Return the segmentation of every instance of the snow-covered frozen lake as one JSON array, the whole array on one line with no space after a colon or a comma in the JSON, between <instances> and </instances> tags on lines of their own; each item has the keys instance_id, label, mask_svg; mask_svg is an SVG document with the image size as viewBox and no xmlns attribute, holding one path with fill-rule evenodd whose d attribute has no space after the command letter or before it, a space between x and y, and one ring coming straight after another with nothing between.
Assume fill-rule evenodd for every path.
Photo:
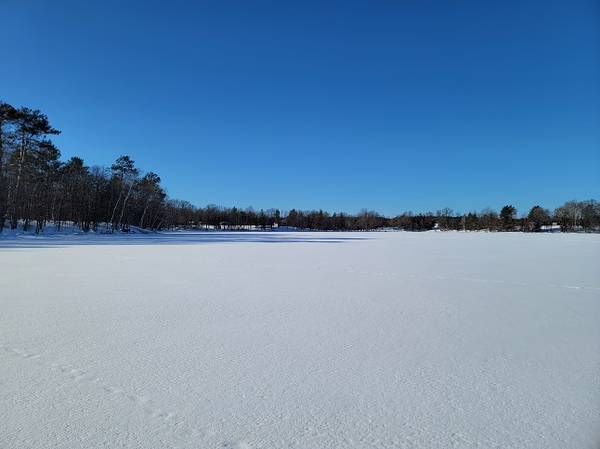
<instances>
[{"instance_id":1,"label":"snow-covered frozen lake","mask_svg":"<svg viewBox=\"0 0 600 449\"><path fill-rule=\"evenodd\" d=\"M598 449L600 442L600 235L430 233L230 233L143 235L127 236L16 237L0 239L0 447L6 449L187 448L440 448Z\"/></svg>"}]
</instances>

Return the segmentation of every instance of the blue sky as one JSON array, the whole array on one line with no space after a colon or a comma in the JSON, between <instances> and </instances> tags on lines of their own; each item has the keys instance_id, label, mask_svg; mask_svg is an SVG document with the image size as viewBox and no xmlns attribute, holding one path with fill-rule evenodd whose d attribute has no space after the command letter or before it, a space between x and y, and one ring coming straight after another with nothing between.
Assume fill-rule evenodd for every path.
<instances>
[{"instance_id":1,"label":"blue sky","mask_svg":"<svg viewBox=\"0 0 600 449\"><path fill-rule=\"evenodd\" d=\"M600 199L600 5L597 1L432 2L424 1L333 2L193 1L27 1L1 3L0 100L41 109L63 133L56 140L65 158L79 154L91 165L108 165L120 154L130 154L142 169L158 171L171 197L204 204L355 211L365 207L390 215L406 210L423 211L451 207L461 212L512 203L522 212L536 203L552 208L569 199Z\"/></svg>"}]
</instances>

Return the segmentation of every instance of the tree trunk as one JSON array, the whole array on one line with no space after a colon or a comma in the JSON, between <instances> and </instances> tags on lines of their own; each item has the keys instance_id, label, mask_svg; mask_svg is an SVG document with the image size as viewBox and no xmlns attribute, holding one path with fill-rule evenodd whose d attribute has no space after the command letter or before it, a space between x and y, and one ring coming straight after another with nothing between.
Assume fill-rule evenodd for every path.
<instances>
[{"instance_id":1,"label":"tree trunk","mask_svg":"<svg viewBox=\"0 0 600 449\"><path fill-rule=\"evenodd\" d=\"M123 202L123 204L120 215L117 227L119 227L121 226L124 213L126 206L132 190L133 186L133 182L132 182L129 187L128 192Z\"/></svg>"},{"instance_id":2,"label":"tree trunk","mask_svg":"<svg viewBox=\"0 0 600 449\"><path fill-rule=\"evenodd\" d=\"M139 227L143 229L143 225L146 214L151 201L151 198L149 198L146 202L141 218L139 223Z\"/></svg>"},{"instance_id":3,"label":"tree trunk","mask_svg":"<svg viewBox=\"0 0 600 449\"><path fill-rule=\"evenodd\" d=\"M114 219L118 205L119 205L122 196L123 190L121 187L118 198L113 209L111 216L110 221L112 228L113 232L115 230L115 226Z\"/></svg>"},{"instance_id":4,"label":"tree trunk","mask_svg":"<svg viewBox=\"0 0 600 449\"><path fill-rule=\"evenodd\" d=\"M11 198L12 203L11 208L11 229L16 229L18 220L17 213L17 207L19 198L20 188L22 173L26 152L26 140L24 136L22 136L20 149L19 160L13 198Z\"/></svg>"}]
</instances>

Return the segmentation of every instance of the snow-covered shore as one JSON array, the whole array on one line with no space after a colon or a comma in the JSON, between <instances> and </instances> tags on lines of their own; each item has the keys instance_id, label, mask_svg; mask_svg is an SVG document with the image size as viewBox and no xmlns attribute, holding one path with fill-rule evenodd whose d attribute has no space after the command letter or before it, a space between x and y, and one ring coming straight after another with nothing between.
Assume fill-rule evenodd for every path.
<instances>
[{"instance_id":1,"label":"snow-covered shore","mask_svg":"<svg viewBox=\"0 0 600 449\"><path fill-rule=\"evenodd\" d=\"M133 448L477 448L598 448L600 437L600 235L564 234L418 233L346 233L176 232L114 236L96 235L4 236L0 243L0 448L57 448L126 447Z\"/></svg>"}]
</instances>

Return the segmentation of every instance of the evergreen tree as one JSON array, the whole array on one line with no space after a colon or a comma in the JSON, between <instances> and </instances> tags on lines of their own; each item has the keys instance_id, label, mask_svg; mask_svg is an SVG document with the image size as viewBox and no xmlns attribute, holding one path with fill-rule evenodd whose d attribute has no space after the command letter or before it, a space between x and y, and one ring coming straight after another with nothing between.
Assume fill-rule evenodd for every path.
<instances>
[{"instance_id":1,"label":"evergreen tree","mask_svg":"<svg viewBox=\"0 0 600 449\"><path fill-rule=\"evenodd\" d=\"M528 221L532 230L536 232L541 230L542 226L551 224L551 218L549 212L545 209L538 205L535 205L530 211L527 218Z\"/></svg>"},{"instance_id":2,"label":"evergreen tree","mask_svg":"<svg viewBox=\"0 0 600 449\"><path fill-rule=\"evenodd\" d=\"M517 212L516 208L511 205L506 205L501 209L500 216L502 227L505 231L513 230L515 226L515 216Z\"/></svg>"}]
</instances>

